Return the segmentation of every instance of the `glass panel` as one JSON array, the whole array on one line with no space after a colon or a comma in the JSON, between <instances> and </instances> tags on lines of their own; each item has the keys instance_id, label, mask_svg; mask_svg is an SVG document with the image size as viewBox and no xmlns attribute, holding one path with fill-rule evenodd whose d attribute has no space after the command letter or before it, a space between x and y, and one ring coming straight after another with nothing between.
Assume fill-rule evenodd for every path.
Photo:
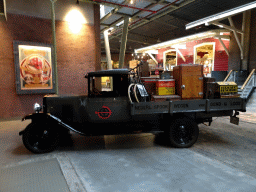
<instances>
[{"instance_id":1,"label":"glass panel","mask_svg":"<svg viewBox=\"0 0 256 192\"><path fill-rule=\"evenodd\" d=\"M103 77L92 77L90 81L90 91L92 95L101 96L110 96L109 94L115 93L113 91L113 77L109 76L105 76Z\"/></svg>"},{"instance_id":2,"label":"glass panel","mask_svg":"<svg viewBox=\"0 0 256 192\"><path fill-rule=\"evenodd\" d=\"M98 77L101 78L101 91L106 91L110 92L108 91L113 91L113 77L106 76L104 77Z\"/></svg>"}]
</instances>

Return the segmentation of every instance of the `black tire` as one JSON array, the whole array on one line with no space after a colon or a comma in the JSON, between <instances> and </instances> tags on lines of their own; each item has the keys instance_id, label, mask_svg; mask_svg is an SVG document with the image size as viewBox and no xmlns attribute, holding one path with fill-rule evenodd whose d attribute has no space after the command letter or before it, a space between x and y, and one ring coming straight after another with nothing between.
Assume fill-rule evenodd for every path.
<instances>
[{"instance_id":1,"label":"black tire","mask_svg":"<svg viewBox=\"0 0 256 192\"><path fill-rule=\"evenodd\" d=\"M197 141L199 133L199 129L197 124L194 120L187 117L179 117L173 121L169 130L168 135L169 141L171 146L178 148L186 148L190 147Z\"/></svg>"},{"instance_id":2,"label":"black tire","mask_svg":"<svg viewBox=\"0 0 256 192\"><path fill-rule=\"evenodd\" d=\"M32 152L37 154L42 153L47 153L55 150L58 145L59 139L59 135L57 131L52 128L49 127L49 125L42 123L41 124L37 123L35 124L32 123L28 125L25 130L22 137L23 143L28 150Z\"/></svg>"}]
</instances>

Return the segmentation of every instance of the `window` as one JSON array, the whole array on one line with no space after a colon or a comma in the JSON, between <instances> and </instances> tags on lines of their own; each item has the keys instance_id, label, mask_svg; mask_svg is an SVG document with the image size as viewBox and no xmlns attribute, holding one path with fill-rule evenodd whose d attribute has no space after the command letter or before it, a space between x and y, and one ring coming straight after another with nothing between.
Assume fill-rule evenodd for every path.
<instances>
[{"instance_id":1,"label":"window","mask_svg":"<svg viewBox=\"0 0 256 192\"><path fill-rule=\"evenodd\" d=\"M113 91L113 77L109 76L105 76L103 77L92 77L90 83L90 89L91 93L93 93L97 95L97 93L99 94L103 94L103 92L109 92Z\"/></svg>"},{"instance_id":2,"label":"window","mask_svg":"<svg viewBox=\"0 0 256 192\"><path fill-rule=\"evenodd\" d=\"M127 96L128 92L128 75L115 75L113 76L96 76L90 77L89 83L89 88L90 92L89 95L93 97L112 97L123 96Z\"/></svg>"}]
</instances>

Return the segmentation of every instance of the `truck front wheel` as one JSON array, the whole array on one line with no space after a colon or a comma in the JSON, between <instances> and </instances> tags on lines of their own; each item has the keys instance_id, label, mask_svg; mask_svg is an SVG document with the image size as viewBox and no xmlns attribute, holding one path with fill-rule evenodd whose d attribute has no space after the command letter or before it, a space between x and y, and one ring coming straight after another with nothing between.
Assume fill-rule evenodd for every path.
<instances>
[{"instance_id":1,"label":"truck front wheel","mask_svg":"<svg viewBox=\"0 0 256 192\"><path fill-rule=\"evenodd\" d=\"M45 153L53 151L57 147L59 139L58 132L55 130L49 127L49 125L42 123L41 124L37 123L30 123L26 128L22 136L23 143L28 150L34 153Z\"/></svg>"},{"instance_id":2,"label":"truck front wheel","mask_svg":"<svg viewBox=\"0 0 256 192\"><path fill-rule=\"evenodd\" d=\"M190 147L197 141L199 133L199 129L197 123L191 119L186 117L178 117L180 118L176 118L171 124L171 126L168 132L168 138L170 143L173 147L182 148L186 148Z\"/></svg>"}]
</instances>

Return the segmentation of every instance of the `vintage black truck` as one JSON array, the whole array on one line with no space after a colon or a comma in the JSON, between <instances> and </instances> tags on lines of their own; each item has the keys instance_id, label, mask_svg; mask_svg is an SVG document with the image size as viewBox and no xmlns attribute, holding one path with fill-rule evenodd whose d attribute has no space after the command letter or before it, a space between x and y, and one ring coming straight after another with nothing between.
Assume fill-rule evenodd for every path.
<instances>
[{"instance_id":1,"label":"vintage black truck","mask_svg":"<svg viewBox=\"0 0 256 192\"><path fill-rule=\"evenodd\" d=\"M224 116L230 116L232 121L237 120L238 111L246 112L245 101L240 98L210 99L168 101L156 102L148 99L143 102L130 101L128 88L131 84L130 77L131 75L129 69L115 69L96 72L91 72L86 75L88 82L88 95L68 95L64 96L60 95L48 95L43 98L43 107L36 103L34 106L35 113L25 116L22 120L32 119L31 123L24 130L19 133L22 137L23 143L28 150L34 153L43 153L53 151L58 145L59 140L71 131L78 133L85 136L91 136L113 134L147 133L162 134L167 143L174 147L183 148L191 147L197 140L199 133L198 124L208 122L210 126L213 117Z\"/></svg>"}]
</instances>

